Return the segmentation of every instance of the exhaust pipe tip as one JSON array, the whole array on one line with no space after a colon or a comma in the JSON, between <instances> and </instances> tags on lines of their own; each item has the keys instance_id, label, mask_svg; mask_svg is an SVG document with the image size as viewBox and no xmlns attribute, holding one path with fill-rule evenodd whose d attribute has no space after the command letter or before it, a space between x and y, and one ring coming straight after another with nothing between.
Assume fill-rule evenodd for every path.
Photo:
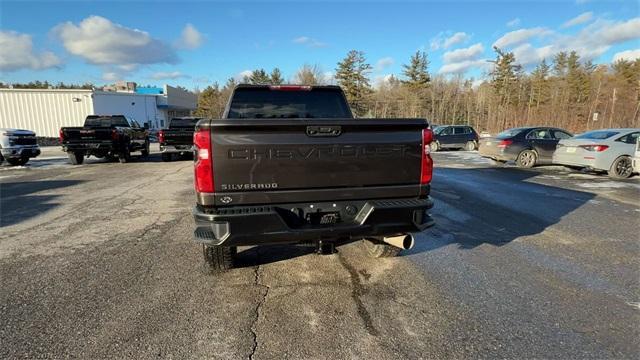
<instances>
[{"instance_id":1,"label":"exhaust pipe tip","mask_svg":"<svg viewBox=\"0 0 640 360\"><path fill-rule=\"evenodd\" d=\"M413 248L415 241L414 237L411 233L395 236L387 237L383 237L383 242L396 247L406 250Z\"/></svg>"}]
</instances>

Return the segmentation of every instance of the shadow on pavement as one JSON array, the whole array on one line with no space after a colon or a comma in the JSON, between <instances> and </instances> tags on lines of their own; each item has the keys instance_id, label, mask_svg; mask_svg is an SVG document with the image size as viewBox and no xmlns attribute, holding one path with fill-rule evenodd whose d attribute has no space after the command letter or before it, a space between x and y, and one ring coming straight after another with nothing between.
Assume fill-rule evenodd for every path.
<instances>
[{"instance_id":1,"label":"shadow on pavement","mask_svg":"<svg viewBox=\"0 0 640 360\"><path fill-rule=\"evenodd\" d=\"M32 195L38 192L62 188L76 185L86 181L78 180L52 180L48 181L36 181L14 182L0 183L0 227L14 225L32 218L50 210L60 205L60 204L54 201L61 195L52 194L42 195Z\"/></svg>"},{"instance_id":2,"label":"shadow on pavement","mask_svg":"<svg viewBox=\"0 0 640 360\"><path fill-rule=\"evenodd\" d=\"M254 246L243 250L239 250L235 260L235 264L238 268L264 265L281 261L284 261L314 253L316 247L295 245L276 245Z\"/></svg>"},{"instance_id":3,"label":"shadow on pavement","mask_svg":"<svg viewBox=\"0 0 640 360\"><path fill-rule=\"evenodd\" d=\"M431 250L454 243L464 249L471 249L484 244L501 246L521 237L542 233L545 229L559 222L563 218L594 198L596 194L529 182L527 180L539 174L534 171L511 169L498 169L484 168L470 169L436 168L431 192L435 205L431 212L437 225L421 234L415 246L408 254L417 253Z\"/></svg>"}]
</instances>

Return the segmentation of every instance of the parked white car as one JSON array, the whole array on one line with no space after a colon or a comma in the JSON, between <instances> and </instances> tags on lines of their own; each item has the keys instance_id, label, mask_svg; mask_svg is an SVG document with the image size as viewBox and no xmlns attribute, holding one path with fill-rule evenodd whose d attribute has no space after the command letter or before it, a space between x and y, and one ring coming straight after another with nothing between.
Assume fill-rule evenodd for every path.
<instances>
[{"instance_id":1,"label":"parked white car","mask_svg":"<svg viewBox=\"0 0 640 360\"><path fill-rule=\"evenodd\" d=\"M38 156L41 152L39 147L37 144L36 135L33 131L17 129L0 128L0 164L6 160L10 165L23 165L27 163L29 159Z\"/></svg>"},{"instance_id":2,"label":"parked white car","mask_svg":"<svg viewBox=\"0 0 640 360\"><path fill-rule=\"evenodd\" d=\"M580 134L568 139L560 140L553 155L553 163L578 168L585 168L593 170L607 171L610 177L620 179L630 177L634 171L631 158L635 155L637 141L640 134L640 129L633 128L625 129L604 129L591 131Z\"/></svg>"}]
</instances>

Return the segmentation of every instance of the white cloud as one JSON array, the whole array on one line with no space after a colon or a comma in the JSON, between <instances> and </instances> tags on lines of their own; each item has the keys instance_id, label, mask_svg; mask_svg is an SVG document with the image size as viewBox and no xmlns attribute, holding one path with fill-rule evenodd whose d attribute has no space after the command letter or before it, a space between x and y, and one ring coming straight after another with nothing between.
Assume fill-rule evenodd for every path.
<instances>
[{"instance_id":1,"label":"white cloud","mask_svg":"<svg viewBox=\"0 0 640 360\"><path fill-rule=\"evenodd\" d=\"M443 65L439 70L439 74L461 74L473 68L478 68L482 70L485 70L491 67L491 63L490 63L485 59L479 59L477 60L469 60L453 63Z\"/></svg>"},{"instance_id":2,"label":"white cloud","mask_svg":"<svg viewBox=\"0 0 640 360\"><path fill-rule=\"evenodd\" d=\"M506 23L507 27L515 27L520 25L521 21L521 19L519 18L514 18Z\"/></svg>"},{"instance_id":3,"label":"white cloud","mask_svg":"<svg viewBox=\"0 0 640 360\"><path fill-rule=\"evenodd\" d=\"M170 72L156 72L152 74L151 74L150 78L156 80L171 79L188 78L189 76L182 73L183 72L177 71L174 71Z\"/></svg>"},{"instance_id":4,"label":"white cloud","mask_svg":"<svg viewBox=\"0 0 640 360\"><path fill-rule=\"evenodd\" d=\"M593 17L593 13L591 12L585 12L571 19L566 22L560 27L565 28L566 28L581 24L583 24L590 21Z\"/></svg>"},{"instance_id":5,"label":"white cloud","mask_svg":"<svg viewBox=\"0 0 640 360\"><path fill-rule=\"evenodd\" d=\"M182 49L195 49L201 46L205 39L204 35L197 30L192 24L187 24L182 31L181 36L177 43L176 42L176 47Z\"/></svg>"},{"instance_id":6,"label":"white cloud","mask_svg":"<svg viewBox=\"0 0 640 360\"><path fill-rule=\"evenodd\" d=\"M380 89L383 85L388 85L390 81L393 77L393 74L386 74L384 75L378 75L374 77L372 84L375 89Z\"/></svg>"},{"instance_id":7,"label":"white cloud","mask_svg":"<svg viewBox=\"0 0 640 360\"><path fill-rule=\"evenodd\" d=\"M456 44L462 43L470 39L470 35L463 32L457 32L451 35L451 32L441 32L437 35L431 40L430 45L431 50L446 49Z\"/></svg>"},{"instance_id":8,"label":"white cloud","mask_svg":"<svg viewBox=\"0 0 640 360\"><path fill-rule=\"evenodd\" d=\"M516 58L517 62L526 67L538 63L544 59L548 61L552 59L555 54L562 51L566 52L575 51L580 55L583 60L593 60L606 53L614 45L637 39L640 39L640 17L624 21L597 20L587 26L577 33L571 35L555 34L551 37L551 41L539 47L534 46L528 42L520 44L512 50Z\"/></svg>"},{"instance_id":9,"label":"white cloud","mask_svg":"<svg viewBox=\"0 0 640 360\"><path fill-rule=\"evenodd\" d=\"M394 64L395 62L394 58L390 57L385 57L380 59L376 62L375 69L377 71L381 71L390 66Z\"/></svg>"},{"instance_id":10,"label":"white cloud","mask_svg":"<svg viewBox=\"0 0 640 360\"><path fill-rule=\"evenodd\" d=\"M35 53L33 47L32 37L26 34L22 34L12 31L0 31L0 61L0 71L13 71L21 69L28 69L37 70L59 66L62 61L53 53L48 51L39 53Z\"/></svg>"},{"instance_id":11,"label":"white cloud","mask_svg":"<svg viewBox=\"0 0 640 360\"><path fill-rule=\"evenodd\" d=\"M639 58L640 58L640 49L635 49L633 50L628 50L616 53L613 57L612 62L616 62L620 60L634 61Z\"/></svg>"},{"instance_id":12,"label":"white cloud","mask_svg":"<svg viewBox=\"0 0 640 360\"><path fill-rule=\"evenodd\" d=\"M236 81L237 82L243 82L245 77L247 77L251 76L252 72L252 70L244 70L234 76L234 78Z\"/></svg>"},{"instance_id":13,"label":"white cloud","mask_svg":"<svg viewBox=\"0 0 640 360\"><path fill-rule=\"evenodd\" d=\"M293 43L303 45L310 47L318 48L321 47L325 47L328 45L327 44L316 39L306 36L299 36L301 37L294 38L292 41Z\"/></svg>"},{"instance_id":14,"label":"white cloud","mask_svg":"<svg viewBox=\"0 0 640 360\"><path fill-rule=\"evenodd\" d=\"M496 41L493 45L499 48L505 48L511 46L520 44L534 37L541 37L552 34L551 30L541 27L537 27L535 28L521 29L509 32L504 35Z\"/></svg>"},{"instance_id":15,"label":"white cloud","mask_svg":"<svg viewBox=\"0 0 640 360\"><path fill-rule=\"evenodd\" d=\"M121 75L116 72L105 72L104 74L103 72L102 79L105 81L113 82L118 81L122 79Z\"/></svg>"},{"instance_id":16,"label":"white cloud","mask_svg":"<svg viewBox=\"0 0 640 360\"><path fill-rule=\"evenodd\" d=\"M93 64L106 66L115 65L130 67L140 64L167 63L177 63L177 57L173 49L163 41L153 38L146 32L140 30L128 28L112 22L104 17L96 16L91 16L81 21L78 25L71 22L62 23L54 28L53 32L62 42L66 50L72 54L80 57Z\"/></svg>"},{"instance_id":17,"label":"white cloud","mask_svg":"<svg viewBox=\"0 0 640 360\"><path fill-rule=\"evenodd\" d=\"M481 43L477 43L467 48L458 49L444 53L443 58L444 63L448 64L460 62L477 59L485 51Z\"/></svg>"}]
</instances>

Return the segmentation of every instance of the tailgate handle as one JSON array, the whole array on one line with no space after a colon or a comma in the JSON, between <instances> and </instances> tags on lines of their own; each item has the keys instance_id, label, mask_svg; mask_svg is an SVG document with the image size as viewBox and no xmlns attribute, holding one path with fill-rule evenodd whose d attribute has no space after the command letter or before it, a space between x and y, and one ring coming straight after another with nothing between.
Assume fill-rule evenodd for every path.
<instances>
[{"instance_id":1,"label":"tailgate handle","mask_svg":"<svg viewBox=\"0 0 640 360\"><path fill-rule=\"evenodd\" d=\"M308 136L317 137L322 137L339 136L341 133L341 126L307 126L306 133Z\"/></svg>"}]
</instances>

